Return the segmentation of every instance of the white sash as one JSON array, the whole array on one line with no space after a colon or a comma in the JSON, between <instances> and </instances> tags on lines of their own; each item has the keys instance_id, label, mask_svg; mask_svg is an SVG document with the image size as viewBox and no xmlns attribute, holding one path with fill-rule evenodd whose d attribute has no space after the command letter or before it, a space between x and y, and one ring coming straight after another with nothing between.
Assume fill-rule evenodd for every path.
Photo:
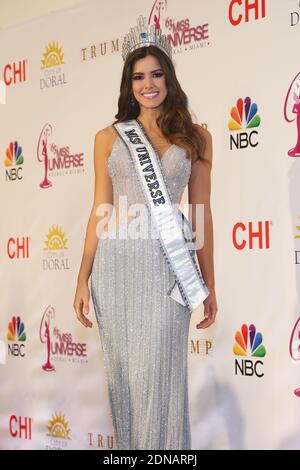
<instances>
[{"instance_id":1,"label":"white sash","mask_svg":"<svg viewBox=\"0 0 300 470\"><path fill-rule=\"evenodd\" d=\"M179 209L175 210L174 206L163 177L160 159L142 126L137 120L134 119L112 124L128 148L140 184L143 190L149 211L159 234L159 240L164 255L175 277L175 283L167 293L172 299L187 307L191 313L203 302L210 292L205 283L195 258L195 248L190 227L188 222L184 215ZM183 222L184 228L180 227ZM188 244L192 247L190 250Z\"/></svg>"}]
</instances>

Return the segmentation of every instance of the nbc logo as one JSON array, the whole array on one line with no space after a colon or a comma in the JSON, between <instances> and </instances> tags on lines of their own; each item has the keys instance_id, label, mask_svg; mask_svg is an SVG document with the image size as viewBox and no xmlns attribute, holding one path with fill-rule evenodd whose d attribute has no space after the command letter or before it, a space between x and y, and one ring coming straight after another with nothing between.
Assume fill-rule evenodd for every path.
<instances>
[{"instance_id":1,"label":"nbc logo","mask_svg":"<svg viewBox=\"0 0 300 470\"><path fill-rule=\"evenodd\" d=\"M235 343L233 347L233 351L236 356L243 357L251 357L252 359L235 359L235 375L251 376L256 375L257 377L261 377L265 374L257 369L263 365L263 361L255 359L258 358L263 358L266 354L266 350L263 344L263 338L261 333L256 331L255 325L251 324L248 328L247 324L243 324L240 331L237 331L235 335Z\"/></svg>"},{"instance_id":2,"label":"nbc logo","mask_svg":"<svg viewBox=\"0 0 300 470\"><path fill-rule=\"evenodd\" d=\"M26 339L25 327L19 316L17 317L13 316L11 321L9 322L7 336L7 340L9 341L8 346L8 356L18 356L25 357L25 345L24 343Z\"/></svg>"},{"instance_id":3,"label":"nbc logo","mask_svg":"<svg viewBox=\"0 0 300 470\"><path fill-rule=\"evenodd\" d=\"M4 164L6 168L6 181L10 181L21 180L23 177L22 172L24 160L22 148L17 141L13 142L10 142L9 146L6 150L6 156Z\"/></svg>"},{"instance_id":4,"label":"nbc logo","mask_svg":"<svg viewBox=\"0 0 300 470\"><path fill-rule=\"evenodd\" d=\"M234 147L237 149L242 149L246 148L250 145L251 147L255 147L258 145L257 138L258 133L257 130L250 130L257 128L260 124L261 120L259 115L257 114L258 108L256 103L252 103L250 97L246 97L243 101L242 97L238 99L235 106L232 108L230 113L231 117L230 121L228 123L228 129L236 134L230 134L230 151ZM248 132L239 132L242 130L243 120L245 120L245 127Z\"/></svg>"}]
</instances>

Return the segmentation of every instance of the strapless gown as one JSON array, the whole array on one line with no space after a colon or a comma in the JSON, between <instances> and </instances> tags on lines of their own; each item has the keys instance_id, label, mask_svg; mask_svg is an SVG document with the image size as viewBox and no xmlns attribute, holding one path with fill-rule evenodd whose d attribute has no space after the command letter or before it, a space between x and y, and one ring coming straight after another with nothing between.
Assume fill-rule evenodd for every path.
<instances>
[{"instance_id":1,"label":"strapless gown","mask_svg":"<svg viewBox=\"0 0 300 470\"><path fill-rule=\"evenodd\" d=\"M175 279L163 255L158 238L122 238L117 227L115 238L99 238L91 273L91 296L99 329L115 440L117 449L191 449L191 439L188 392L188 340L191 315L187 307L180 304L169 297L166 293L174 283ZM144 195L136 179L136 173L128 150L121 138L117 136L107 163L113 186L114 207L118 206L120 196L127 195L127 204L145 203ZM174 144L161 157L160 163L173 203L179 204L191 173L191 161L186 155L186 150Z\"/></svg>"}]
</instances>

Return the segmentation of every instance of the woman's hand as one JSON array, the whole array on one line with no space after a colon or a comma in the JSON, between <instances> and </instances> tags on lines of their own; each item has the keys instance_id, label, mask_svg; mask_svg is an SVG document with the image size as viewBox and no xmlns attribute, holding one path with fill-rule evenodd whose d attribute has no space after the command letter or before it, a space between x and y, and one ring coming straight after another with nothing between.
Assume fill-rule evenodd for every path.
<instances>
[{"instance_id":1,"label":"woman's hand","mask_svg":"<svg viewBox=\"0 0 300 470\"><path fill-rule=\"evenodd\" d=\"M86 327L92 327L92 322L87 319L86 316L89 312L89 305L90 293L88 283L83 281L78 281L73 306L77 317L80 322Z\"/></svg>"},{"instance_id":2,"label":"woman's hand","mask_svg":"<svg viewBox=\"0 0 300 470\"><path fill-rule=\"evenodd\" d=\"M214 323L216 315L218 309L217 304L215 290L211 288L209 289L210 293L207 298L203 301L204 307L204 313L205 319L196 325L197 330L198 329L203 329L207 328L212 324Z\"/></svg>"}]
</instances>

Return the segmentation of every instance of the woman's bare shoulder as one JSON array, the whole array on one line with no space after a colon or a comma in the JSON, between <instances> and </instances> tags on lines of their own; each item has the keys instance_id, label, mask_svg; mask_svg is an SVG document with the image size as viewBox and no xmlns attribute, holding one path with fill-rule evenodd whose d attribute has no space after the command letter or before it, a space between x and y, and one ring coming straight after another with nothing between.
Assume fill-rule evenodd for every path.
<instances>
[{"instance_id":1,"label":"woman's bare shoulder","mask_svg":"<svg viewBox=\"0 0 300 470\"><path fill-rule=\"evenodd\" d=\"M193 123L193 124L195 128L202 137L207 141L207 140L210 141L212 140L212 136L210 132L207 127L206 123L204 123L200 125L196 123Z\"/></svg>"},{"instance_id":2,"label":"woman's bare shoulder","mask_svg":"<svg viewBox=\"0 0 300 470\"><path fill-rule=\"evenodd\" d=\"M110 151L117 137L117 133L112 124L111 124L106 127L99 130L96 134L95 138L101 145L105 145L109 152Z\"/></svg>"},{"instance_id":3,"label":"woman's bare shoulder","mask_svg":"<svg viewBox=\"0 0 300 470\"><path fill-rule=\"evenodd\" d=\"M213 144L212 135L210 131L208 129L206 124L205 123L200 125L195 123L193 123L193 124L195 128L203 139L204 139L205 145L203 156L206 161L211 164L212 162L212 152Z\"/></svg>"}]
</instances>

